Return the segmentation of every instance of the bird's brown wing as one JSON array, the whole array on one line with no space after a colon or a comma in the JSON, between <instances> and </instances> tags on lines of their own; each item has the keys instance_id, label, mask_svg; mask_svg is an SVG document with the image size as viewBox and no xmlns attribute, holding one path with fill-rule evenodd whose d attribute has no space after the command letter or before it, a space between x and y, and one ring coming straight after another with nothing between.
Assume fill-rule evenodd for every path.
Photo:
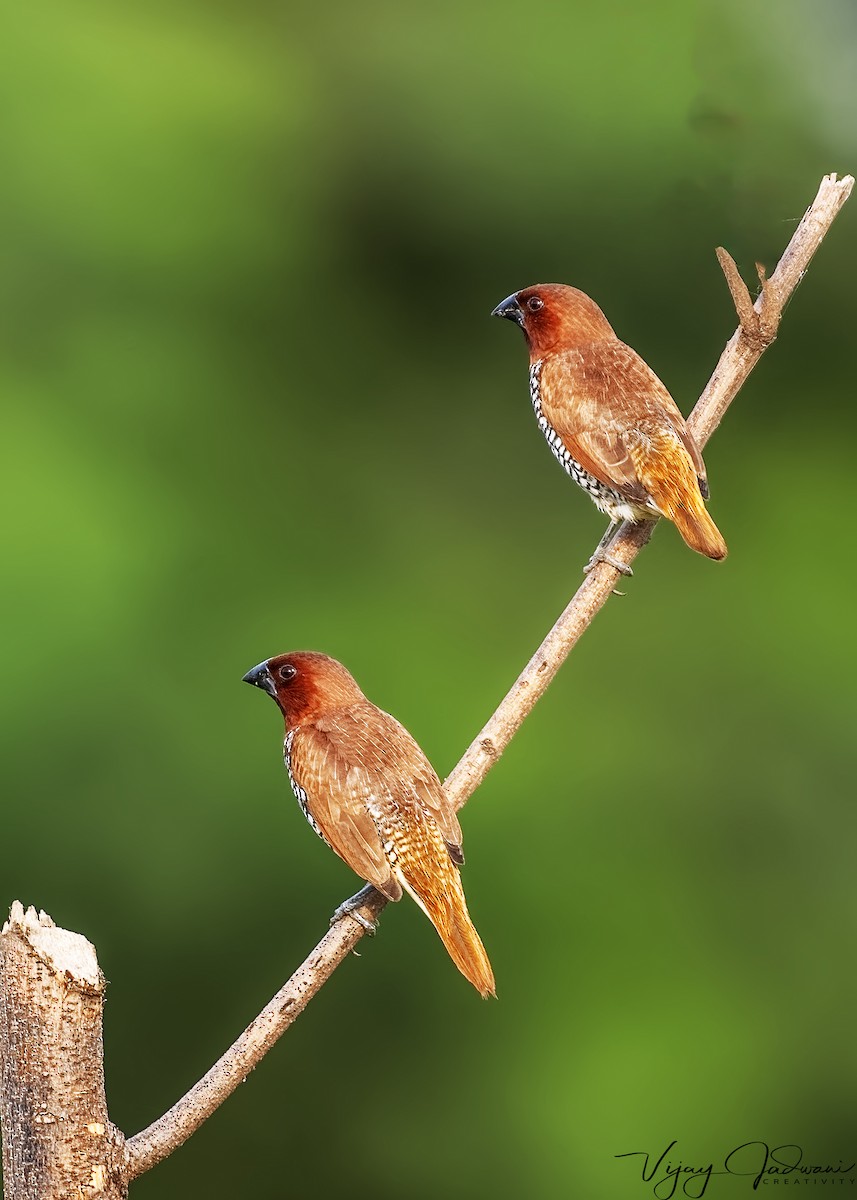
<instances>
[{"instance_id":1,"label":"bird's brown wing","mask_svg":"<svg viewBox=\"0 0 857 1200\"><path fill-rule=\"evenodd\" d=\"M306 794L306 808L315 828L336 854L360 876L394 901L401 897L401 887L393 876L376 826L366 806L365 797L371 790L371 782L340 753L335 741L314 724L297 728L291 743L290 772L295 784Z\"/></svg>"},{"instance_id":2,"label":"bird's brown wing","mask_svg":"<svg viewBox=\"0 0 857 1200\"><path fill-rule=\"evenodd\" d=\"M444 793L440 780L429 762L420 750L423 760L423 765L413 773L411 782L417 797L422 806L434 819L441 833L453 862L460 866L465 862L462 847L462 831L455 811Z\"/></svg>"},{"instance_id":3,"label":"bird's brown wing","mask_svg":"<svg viewBox=\"0 0 857 1200\"><path fill-rule=\"evenodd\" d=\"M340 719L335 734L348 752L357 755L361 761L370 765L375 775L382 780L395 781L395 792L400 803L417 804L434 820L455 863L463 863L461 829L455 811L447 799L439 779L430 762L412 735L391 715L365 701L358 705L353 705L347 710L348 720Z\"/></svg>"},{"instance_id":4,"label":"bird's brown wing","mask_svg":"<svg viewBox=\"0 0 857 1200\"><path fill-rule=\"evenodd\" d=\"M385 821L408 821L408 808L418 807L431 815L448 845L453 861L460 861L461 830L456 817L427 758L410 734L393 718L367 701L328 713L311 725L299 727L293 739L290 759L293 779L306 792L309 811L325 840L354 871L395 900L402 894L393 874L372 811L385 813Z\"/></svg>"},{"instance_id":5,"label":"bird's brown wing","mask_svg":"<svg viewBox=\"0 0 857 1200\"><path fill-rule=\"evenodd\" d=\"M633 349L618 340L605 340L552 356L545 364L540 381L543 413L562 439L572 456L595 478L637 503L646 503L652 493L642 476L658 476L662 448L667 444L688 455L702 495L707 495L705 468L698 448L686 427L682 414L661 381Z\"/></svg>"}]
</instances>

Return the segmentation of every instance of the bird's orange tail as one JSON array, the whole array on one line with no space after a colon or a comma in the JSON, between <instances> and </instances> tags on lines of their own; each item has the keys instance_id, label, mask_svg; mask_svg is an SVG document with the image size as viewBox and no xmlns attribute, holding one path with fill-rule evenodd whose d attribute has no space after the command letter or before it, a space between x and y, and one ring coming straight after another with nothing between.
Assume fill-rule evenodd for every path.
<instances>
[{"instance_id":1,"label":"bird's orange tail","mask_svg":"<svg viewBox=\"0 0 857 1200\"><path fill-rule=\"evenodd\" d=\"M699 504L691 507L683 505L675 507L669 514L687 545L697 552L715 560L723 560L727 555L727 545L700 498Z\"/></svg>"},{"instance_id":2,"label":"bird's orange tail","mask_svg":"<svg viewBox=\"0 0 857 1200\"><path fill-rule=\"evenodd\" d=\"M639 478L662 514L674 522L687 545L697 552L715 560L723 560L727 554L726 543L706 509L696 468L690 454L673 430L642 438L631 447L631 455Z\"/></svg>"},{"instance_id":3,"label":"bird's orange tail","mask_svg":"<svg viewBox=\"0 0 857 1200\"><path fill-rule=\"evenodd\" d=\"M428 916L438 933L455 965L484 998L496 996L495 980L487 954L469 915L458 871L450 862L450 870L441 882L447 886L426 888L421 896L403 876L399 876L401 883Z\"/></svg>"},{"instance_id":4,"label":"bird's orange tail","mask_svg":"<svg viewBox=\"0 0 857 1200\"><path fill-rule=\"evenodd\" d=\"M451 958L461 972L485 998L496 995L495 979L486 951L463 903L460 907L452 902L434 914L431 918Z\"/></svg>"}]
</instances>

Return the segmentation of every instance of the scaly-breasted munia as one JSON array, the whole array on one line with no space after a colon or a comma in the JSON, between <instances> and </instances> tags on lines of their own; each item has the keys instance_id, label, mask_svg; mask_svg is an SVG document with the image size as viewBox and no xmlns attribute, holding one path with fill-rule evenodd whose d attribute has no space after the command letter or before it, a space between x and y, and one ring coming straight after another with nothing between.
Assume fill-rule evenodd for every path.
<instances>
[{"instance_id":1,"label":"scaly-breasted munia","mask_svg":"<svg viewBox=\"0 0 857 1200\"><path fill-rule=\"evenodd\" d=\"M390 900L398 901L406 890L432 921L455 965L484 997L495 994L494 976L484 948L469 916L459 873L463 861L461 829L456 814L424 752L401 724L368 700L346 668L328 656L312 652L294 652L269 659L250 670L243 680L263 689L277 702L285 721L284 759L291 785L302 810L315 832L358 874Z\"/></svg>"},{"instance_id":2,"label":"scaly-breasted munia","mask_svg":"<svg viewBox=\"0 0 857 1200\"><path fill-rule=\"evenodd\" d=\"M618 339L599 306L579 289L557 283L530 286L504 299L491 314L512 320L522 326L530 351L530 393L537 421L559 463L612 521L589 565L605 560L628 575L631 569L605 552L619 520L639 521L663 515L674 522L688 546L711 559L724 559L727 546L705 507L709 492L703 458L680 412L664 385L636 352Z\"/></svg>"}]
</instances>

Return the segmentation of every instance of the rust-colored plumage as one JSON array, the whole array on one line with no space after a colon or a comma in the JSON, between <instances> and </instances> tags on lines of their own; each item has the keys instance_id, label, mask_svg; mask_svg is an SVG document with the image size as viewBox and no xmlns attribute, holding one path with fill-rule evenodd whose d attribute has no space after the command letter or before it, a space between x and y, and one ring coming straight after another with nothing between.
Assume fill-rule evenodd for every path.
<instances>
[{"instance_id":1,"label":"rust-colored plumage","mask_svg":"<svg viewBox=\"0 0 857 1200\"><path fill-rule=\"evenodd\" d=\"M680 412L666 388L636 352L618 339L599 306L578 289L556 283L525 288L504 300L493 313L522 325L530 350L530 389L537 420L552 450L564 468L612 520L638 521L664 515L675 523L687 545L712 559L724 559L728 548L704 505L709 493L704 462Z\"/></svg>"},{"instance_id":2,"label":"rust-colored plumage","mask_svg":"<svg viewBox=\"0 0 857 1200\"><path fill-rule=\"evenodd\" d=\"M485 950L468 914L458 867L463 863L461 828L434 770L415 740L398 721L369 702L349 672L336 660L314 652L295 652L268 659L243 676L245 681L265 690L277 702L285 721L284 757L292 786L307 820L322 839L358 874L394 902L407 890L433 923L456 966L483 996L495 995L494 977Z\"/></svg>"}]
</instances>

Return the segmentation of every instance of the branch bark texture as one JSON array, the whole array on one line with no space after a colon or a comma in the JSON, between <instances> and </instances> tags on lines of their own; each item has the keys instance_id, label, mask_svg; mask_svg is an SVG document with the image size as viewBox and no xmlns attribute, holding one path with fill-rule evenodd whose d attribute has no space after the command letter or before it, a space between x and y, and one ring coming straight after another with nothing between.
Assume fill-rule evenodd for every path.
<instances>
[{"instance_id":1,"label":"branch bark texture","mask_svg":"<svg viewBox=\"0 0 857 1200\"><path fill-rule=\"evenodd\" d=\"M243 1080L295 1020L337 967L355 947L365 931L356 921L344 919L333 924L315 949L257 1017L197 1084L163 1116L128 1142L130 1179L135 1178L158 1163L186 1140L220 1105ZM367 901L359 910L369 921L375 921L386 904L385 898L373 888L366 886Z\"/></svg>"},{"instance_id":2,"label":"branch bark texture","mask_svg":"<svg viewBox=\"0 0 857 1200\"><path fill-rule=\"evenodd\" d=\"M56 928L49 916L15 903L0 937L0 1122L2 1126L5 1200L77 1200L119 1200L126 1195L123 1135L109 1124L103 1077L102 1018L105 985L93 947L83 936Z\"/></svg>"}]
</instances>

